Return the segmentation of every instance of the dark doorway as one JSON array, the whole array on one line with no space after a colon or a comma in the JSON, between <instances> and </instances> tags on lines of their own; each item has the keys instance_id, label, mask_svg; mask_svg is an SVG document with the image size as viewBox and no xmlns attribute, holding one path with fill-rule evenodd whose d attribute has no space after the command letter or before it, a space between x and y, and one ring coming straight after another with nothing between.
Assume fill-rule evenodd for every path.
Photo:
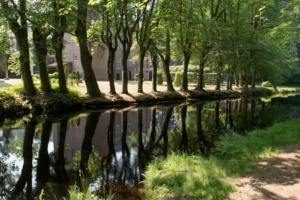
<instances>
[{"instance_id":1,"label":"dark doorway","mask_svg":"<svg viewBox=\"0 0 300 200\"><path fill-rule=\"evenodd\" d=\"M149 71L149 81L152 81L152 71Z\"/></svg>"},{"instance_id":2,"label":"dark doorway","mask_svg":"<svg viewBox=\"0 0 300 200\"><path fill-rule=\"evenodd\" d=\"M132 74L130 70L129 73L129 80L132 80Z\"/></svg>"}]
</instances>

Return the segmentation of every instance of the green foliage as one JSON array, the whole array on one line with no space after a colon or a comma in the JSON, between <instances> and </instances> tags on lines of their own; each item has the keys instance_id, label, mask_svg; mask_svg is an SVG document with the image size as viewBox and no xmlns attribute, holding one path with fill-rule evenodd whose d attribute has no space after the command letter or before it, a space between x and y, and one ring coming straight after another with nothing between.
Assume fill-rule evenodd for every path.
<instances>
[{"instance_id":1,"label":"green foliage","mask_svg":"<svg viewBox=\"0 0 300 200\"><path fill-rule=\"evenodd\" d=\"M173 66L170 66L170 72L174 72L183 71L183 65L177 65ZM198 72L199 68L199 66L193 65L190 64L188 68L188 72Z\"/></svg>"},{"instance_id":2,"label":"green foliage","mask_svg":"<svg viewBox=\"0 0 300 200\"><path fill-rule=\"evenodd\" d=\"M174 86L179 87L182 85L183 71L177 71L175 74L175 78L173 79L174 81Z\"/></svg>"},{"instance_id":3,"label":"green foliage","mask_svg":"<svg viewBox=\"0 0 300 200\"><path fill-rule=\"evenodd\" d=\"M13 73L17 75L20 75L21 74L20 61L19 59L20 55L19 51L15 51L17 52L13 52L10 56L8 60L8 69Z\"/></svg>"},{"instance_id":4,"label":"green foliage","mask_svg":"<svg viewBox=\"0 0 300 200\"><path fill-rule=\"evenodd\" d=\"M208 85L214 85L216 82L217 77L217 73L205 73L204 76L204 83Z\"/></svg>"},{"instance_id":5,"label":"green foliage","mask_svg":"<svg viewBox=\"0 0 300 200\"><path fill-rule=\"evenodd\" d=\"M98 164L101 163L101 158L97 150L96 152L93 146L93 148L91 154L88 161L88 167L87 165L88 170L91 175L91 178L96 178L100 176L103 171L101 167L102 166ZM73 159L73 167L75 171L76 171L80 170L81 152L82 151L77 151L74 156Z\"/></svg>"},{"instance_id":6,"label":"green foliage","mask_svg":"<svg viewBox=\"0 0 300 200\"><path fill-rule=\"evenodd\" d=\"M158 85L162 85L163 83L163 75L161 70L158 70L157 73L157 83Z\"/></svg>"},{"instance_id":7,"label":"green foliage","mask_svg":"<svg viewBox=\"0 0 300 200\"><path fill-rule=\"evenodd\" d=\"M198 156L178 155L172 153L166 160L159 158L150 164L147 169L145 175L146 180L145 181L146 199L202 199L210 197L214 199L223 199L235 190L233 186L223 181L222 179L225 175L224 171L218 166L208 160Z\"/></svg>"},{"instance_id":8,"label":"green foliage","mask_svg":"<svg viewBox=\"0 0 300 200\"><path fill-rule=\"evenodd\" d=\"M273 87L273 85L268 81L264 81L266 82L262 82L261 86L264 87Z\"/></svg>"},{"instance_id":9,"label":"green foliage","mask_svg":"<svg viewBox=\"0 0 300 200\"><path fill-rule=\"evenodd\" d=\"M43 107L44 111L56 113L67 112L72 110L76 110L81 108L81 105L79 96L79 92L74 88L70 87L68 88L69 92L70 93L65 94L61 92L58 85L53 83L52 87L53 91L52 92L49 96L50 97L44 100Z\"/></svg>"},{"instance_id":10,"label":"green foliage","mask_svg":"<svg viewBox=\"0 0 300 200\"><path fill-rule=\"evenodd\" d=\"M2 104L2 108L3 108L2 112L5 112L9 114L14 114L19 113L25 109L28 109L30 106L28 101L24 101L23 99L25 94L25 91L23 85L19 84L20 85L16 85L3 88L0 91L0 104Z\"/></svg>"}]
</instances>

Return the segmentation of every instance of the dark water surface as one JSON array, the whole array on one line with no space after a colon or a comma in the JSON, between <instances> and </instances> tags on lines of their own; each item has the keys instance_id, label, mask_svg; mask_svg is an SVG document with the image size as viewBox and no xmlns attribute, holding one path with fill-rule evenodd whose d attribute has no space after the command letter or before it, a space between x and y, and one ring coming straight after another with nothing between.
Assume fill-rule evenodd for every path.
<instances>
[{"instance_id":1,"label":"dark water surface","mask_svg":"<svg viewBox=\"0 0 300 200\"><path fill-rule=\"evenodd\" d=\"M44 199L61 199L67 196L69 186L76 184L86 188L89 183L92 191L98 196L104 198L113 193L117 199L141 199L139 188L142 188L143 173L148 163L158 156L166 157L170 152L184 152L201 155L208 156L216 140L222 135L234 131L240 134L245 134L254 129L269 127L275 123L293 118L300 118L300 96L285 98L275 98L267 102L260 99L244 99L194 103L190 105L160 106L148 108L140 108L116 110L108 110L86 113L70 117L62 115L60 121L45 117L41 118L28 118L14 121L5 119L0 122L0 197L4 196L8 199L38 199L42 192Z\"/></svg>"}]
</instances>

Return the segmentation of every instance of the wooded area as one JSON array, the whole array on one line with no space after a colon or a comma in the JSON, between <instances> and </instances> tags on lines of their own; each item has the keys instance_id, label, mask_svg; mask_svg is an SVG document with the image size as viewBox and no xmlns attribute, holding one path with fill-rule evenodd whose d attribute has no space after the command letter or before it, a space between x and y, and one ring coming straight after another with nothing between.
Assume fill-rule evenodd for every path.
<instances>
[{"instance_id":1,"label":"wooded area","mask_svg":"<svg viewBox=\"0 0 300 200\"><path fill-rule=\"evenodd\" d=\"M220 90L220 85L223 78L227 78L227 89L232 89L232 85L255 88L255 82L269 81L274 87L285 82L292 75L300 74L299 70L296 45L299 39L300 0L292 0L288 1L278 0L162 0L55 0L48 1L6 0L0 0L0 27L0 51L9 54L9 30L13 32L19 48L20 69L25 90L30 95L34 95L36 91L31 75L29 49L31 36L35 51L35 59L39 69L42 90L46 95L52 90L45 62L47 54L55 54L59 76L59 84L62 92L67 93L66 82L63 66L62 52L64 45L64 34L68 33L76 36L80 48L81 58L88 94L94 98L101 95L91 64L92 60L91 53L99 43L105 44L109 52L109 59L107 65L107 71L110 83L110 93L115 94L113 70L116 50L119 45L122 49L122 58L123 84L122 93L128 94L128 85L127 62L130 52L134 49L138 49L140 64L138 80L138 92L143 93L143 64L146 57L151 59L153 67L153 91L156 91L158 65L164 73L168 91L174 91L170 68L170 62L183 64L181 90L188 90L189 78L188 74L190 64L197 65L197 90L203 90L204 84L205 68L211 69L216 75L216 90ZM28 36L29 30L32 35Z\"/></svg>"}]
</instances>

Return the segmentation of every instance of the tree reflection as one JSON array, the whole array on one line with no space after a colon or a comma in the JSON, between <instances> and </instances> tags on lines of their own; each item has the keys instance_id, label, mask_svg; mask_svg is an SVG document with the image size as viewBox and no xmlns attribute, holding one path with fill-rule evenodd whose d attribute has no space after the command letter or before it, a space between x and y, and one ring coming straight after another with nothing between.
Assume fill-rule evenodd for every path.
<instances>
[{"instance_id":1,"label":"tree reflection","mask_svg":"<svg viewBox=\"0 0 300 200\"><path fill-rule=\"evenodd\" d=\"M85 128L85 133L84 138L82 144L81 151L81 155L80 168L85 176L87 175L88 169L88 161L93 148L92 144L92 140L94 136L101 113L99 112L94 112L96 113L91 113L87 116L87 120Z\"/></svg>"},{"instance_id":2,"label":"tree reflection","mask_svg":"<svg viewBox=\"0 0 300 200\"><path fill-rule=\"evenodd\" d=\"M188 147L188 137L186 129L186 122L187 110L187 106L182 106L181 111L181 121L182 133L181 140L179 145L179 149L183 151L187 151Z\"/></svg>"},{"instance_id":3,"label":"tree reflection","mask_svg":"<svg viewBox=\"0 0 300 200\"><path fill-rule=\"evenodd\" d=\"M161 133L157 140L156 144L158 144L161 140L162 138L164 142L163 147L163 153L164 157L167 157L168 143L168 128L170 120L172 115L173 109L175 107L168 107L167 110L166 115L165 115L161 130Z\"/></svg>"},{"instance_id":4,"label":"tree reflection","mask_svg":"<svg viewBox=\"0 0 300 200\"><path fill-rule=\"evenodd\" d=\"M32 170L33 152L32 154L33 148L33 139L34 137L35 129L37 122L32 119L26 124L25 129L24 139L23 146L23 157L24 161L20 177L15 186L12 193L12 199L17 199L17 197L23 190L25 186L26 185L27 185L26 192L26 199L31 199L32 193Z\"/></svg>"},{"instance_id":5,"label":"tree reflection","mask_svg":"<svg viewBox=\"0 0 300 200\"><path fill-rule=\"evenodd\" d=\"M58 136L59 134L59 139L57 155L57 159L55 163L55 168L54 166L56 176L58 183L65 182L69 180L65 167L65 158L64 156L65 144L67 129L68 119L64 118L60 123L60 126Z\"/></svg>"},{"instance_id":6,"label":"tree reflection","mask_svg":"<svg viewBox=\"0 0 300 200\"><path fill-rule=\"evenodd\" d=\"M41 142L39 151L38 155L37 166L37 172L36 179L38 184L37 185L37 192L39 195L41 191L47 182L49 178L50 174L50 159L48 151L48 146L52 128L52 121L49 119L45 119L43 123L42 122Z\"/></svg>"},{"instance_id":7,"label":"tree reflection","mask_svg":"<svg viewBox=\"0 0 300 200\"><path fill-rule=\"evenodd\" d=\"M197 104L196 107L197 124L197 134L199 142L199 146L201 154L203 155L207 155L208 153L208 142L204 133L202 126L202 113L203 105L205 104L199 103L201 104Z\"/></svg>"},{"instance_id":8,"label":"tree reflection","mask_svg":"<svg viewBox=\"0 0 300 200\"><path fill-rule=\"evenodd\" d=\"M121 138L122 150L122 155L125 159L125 157L128 158L130 157L130 153L126 139L127 137L127 131L128 115L128 111L123 111L122 114L122 134Z\"/></svg>"}]
</instances>

